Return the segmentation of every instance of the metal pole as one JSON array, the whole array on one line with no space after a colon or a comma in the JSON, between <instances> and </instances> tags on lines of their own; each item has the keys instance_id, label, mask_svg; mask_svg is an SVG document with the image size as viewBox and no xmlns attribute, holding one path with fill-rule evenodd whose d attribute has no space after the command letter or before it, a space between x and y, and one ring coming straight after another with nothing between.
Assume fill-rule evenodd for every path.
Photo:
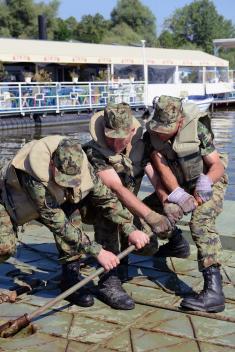
<instances>
[{"instance_id":1,"label":"metal pole","mask_svg":"<svg viewBox=\"0 0 235 352\"><path fill-rule=\"evenodd\" d=\"M0 337L5 338L16 335L15 334L23 328L29 325L31 321L43 313L48 309L73 293L80 288L84 286L98 276L104 272L104 268L100 267L99 269L73 286L56 297L50 300L44 305L29 314L25 314L19 317L14 320L10 320L2 325L0 327ZM120 260L129 254L135 249L135 245L131 245L122 252L117 256ZM154 234L152 233L150 237Z\"/></svg>"},{"instance_id":2,"label":"metal pole","mask_svg":"<svg viewBox=\"0 0 235 352\"><path fill-rule=\"evenodd\" d=\"M146 53L145 46L146 40L141 40L142 46L143 61L144 77L144 103L147 108L148 105L148 70L146 58Z\"/></svg>"}]
</instances>

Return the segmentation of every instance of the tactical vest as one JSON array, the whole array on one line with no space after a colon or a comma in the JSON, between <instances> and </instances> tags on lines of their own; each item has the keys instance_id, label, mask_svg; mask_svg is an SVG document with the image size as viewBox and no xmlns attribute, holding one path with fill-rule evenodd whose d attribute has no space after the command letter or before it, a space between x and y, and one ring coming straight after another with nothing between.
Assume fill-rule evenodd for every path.
<instances>
[{"instance_id":1,"label":"tactical vest","mask_svg":"<svg viewBox=\"0 0 235 352\"><path fill-rule=\"evenodd\" d=\"M173 141L162 142L157 136L150 133L150 140L155 150L160 152L167 160L171 169L181 186L186 185L189 189L193 188L198 177L203 171L203 161L200 150L200 141L198 137L198 119L207 126L212 134L210 123L210 118L205 113L195 114L189 114L186 108L184 111L184 122ZM190 107L191 104L186 104Z\"/></svg>"},{"instance_id":2,"label":"tactical vest","mask_svg":"<svg viewBox=\"0 0 235 352\"><path fill-rule=\"evenodd\" d=\"M3 196L2 197L8 212L15 223L21 225L31 220L39 218L39 213L31 200L27 194L22 188L17 177L17 170L21 170L32 176L46 187L55 198L60 205L67 200L66 195L65 188L56 184L52 175L50 164L51 158L59 143L59 142L66 137L57 135L55 136L49 136L38 140L34 140L28 143L21 149L7 166L3 174L3 178L4 184L2 192ZM94 186L89 170L89 164L85 152L81 171L81 184L77 187L73 189L74 203L77 203L85 197Z\"/></svg>"},{"instance_id":3,"label":"tactical vest","mask_svg":"<svg viewBox=\"0 0 235 352\"><path fill-rule=\"evenodd\" d=\"M124 186L130 190L135 192L138 192L143 175L144 172L143 167L144 148L144 143L141 138L142 136L142 129L140 124L133 116L133 127L135 127L135 133L131 141L126 148L125 153L117 154L110 149L107 145L105 140L105 136L103 132L104 128L102 114L101 112L94 114L95 120L91 119L90 126L90 132L93 140L87 144L101 153L108 162L115 170L121 179Z\"/></svg>"},{"instance_id":4,"label":"tactical vest","mask_svg":"<svg viewBox=\"0 0 235 352\"><path fill-rule=\"evenodd\" d=\"M139 183L140 183L143 176L143 167L142 165L144 153L144 144L142 140L138 139L134 136L131 143L127 145L125 153L116 154L110 149L105 145L100 145L94 141L90 141L90 146L102 154L108 162L114 169L120 177L124 185L125 186L132 191L136 188L138 182L138 188L140 187Z\"/></svg>"}]
</instances>

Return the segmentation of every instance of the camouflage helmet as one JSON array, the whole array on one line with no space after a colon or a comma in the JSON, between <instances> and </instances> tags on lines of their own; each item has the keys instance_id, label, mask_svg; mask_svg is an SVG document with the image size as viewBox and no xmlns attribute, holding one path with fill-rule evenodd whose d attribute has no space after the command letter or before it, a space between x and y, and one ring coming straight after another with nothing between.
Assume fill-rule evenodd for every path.
<instances>
[{"instance_id":1,"label":"camouflage helmet","mask_svg":"<svg viewBox=\"0 0 235 352\"><path fill-rule=\"evenodd\" d=\"M65 138L59 144L52 157L54 164L55 168L54 177L56 183L64 187L74 188L79 186L81 182L81 171L83 160L83 152L81 146L77 141Z\"/></svg>"},{"instance_id":2,"label":"camouflage helmet","mask_svg":"<svg viewBox=\"0 0 235 352\"><path fill-rule=\"evenodd\" d=\"M164 134L171 133L175 128L178 120L179 120L182 115L182 101L180 98L169 96L161 95L156 103L153 117L151 121L149 122L148 129L155 132L162 133L166 133Z\"/></svg>"},{"instance_id":3,"label":"camouflage helmet","mask_svg":"<svg viewBox=\"0 0 235 352\"><path fill-rule=\"evenodd\" d=\"M104 110L104 124L105 128L104 132L107 137L114 138L127 138L133 126L133 119L131 109L129 105L125 103L120 103L118 104L108 104Z\"/></svg>"}]
</instances>

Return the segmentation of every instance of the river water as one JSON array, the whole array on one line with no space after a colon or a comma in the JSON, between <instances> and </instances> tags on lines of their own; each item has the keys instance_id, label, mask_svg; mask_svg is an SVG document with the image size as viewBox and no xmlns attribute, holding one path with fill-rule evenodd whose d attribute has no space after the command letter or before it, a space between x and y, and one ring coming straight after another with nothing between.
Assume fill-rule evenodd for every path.
<instances>
[{"instance_id":1,"label":"river water","mask_svg":"<svg viewBox=\"0 0 235 352\"><path fill-rule=\"evenodd\" d=\"M15 130L0 131L0 155L11 159L18 149L23 146L26 142L46 136L50 134L59 134L71 136L79 139L82 144L90 140L90 135L88 131L88 123L75 124L66 126L61 126L38 128L23 128ZM228 153L229 161L227 172L229 176L229 186L226 195L226 200L235 200L235 110L231 111L216 111L213 113L212 126L215 137L215 141L216 147L219 151ZM151 191L151 187L147 179L145 177L141 188L145 191Z\"/></svg>"}]
</instances>

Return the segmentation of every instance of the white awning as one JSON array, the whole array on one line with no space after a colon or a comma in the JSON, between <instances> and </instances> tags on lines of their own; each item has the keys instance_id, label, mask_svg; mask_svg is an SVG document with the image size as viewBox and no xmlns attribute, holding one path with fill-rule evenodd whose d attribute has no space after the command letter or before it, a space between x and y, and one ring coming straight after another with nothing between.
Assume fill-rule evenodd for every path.
<instances>
[{"instance_id":1,"label":"white awning","mask_svg":"<svg viewBox=\"0 0 235 352\"><path fill-rule=\"evenodd\" d=\"M230 38L226 39L217 39L213 40L213 43L214 47L223 48L235 48L235 38Z\"/></svg>"},{"instance_id":2,"label":"white awning","mask_svg":"<svg viewBox=\"0 0 235 352\"><path fill-rule=\"evenodd\" d=\"M5 62L22 62L45 63L72 64L88 63L93 64L136 64L143 65L144 61L144 56L146 56L146 63L149 65L159 65L200 66L208 66L227 67L229 62L201 51L193 50L164 49L160 48L147 48L127 46L96 44L81 43L35 40L13 39L0 38L0 61Z\"/></svg>"}]
</instances>

